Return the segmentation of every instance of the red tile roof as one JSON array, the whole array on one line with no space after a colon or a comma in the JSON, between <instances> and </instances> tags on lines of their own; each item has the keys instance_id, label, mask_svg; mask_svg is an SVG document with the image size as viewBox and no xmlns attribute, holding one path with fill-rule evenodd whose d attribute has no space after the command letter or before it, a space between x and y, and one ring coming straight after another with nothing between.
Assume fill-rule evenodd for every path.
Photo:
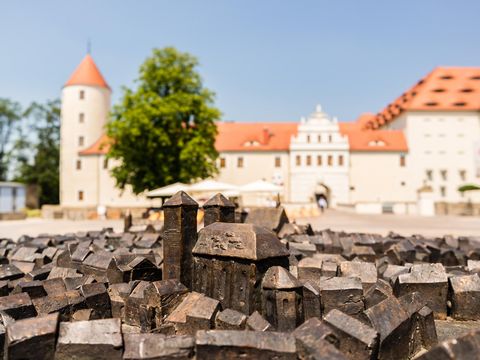
<instances>
[{"instance_id":1,"label":"red tile roof","mask_svg":"<svg viewBox=\"0 0 480 360\"><path fill-rule=\"evenodd\" d=\"M89 147L79 152L79 155L98 155L107 154L110 148L110 141L109 137L105 134L104 134L93 144Z\"/></svg>"},{"instance_id":2,"label":"red tile roof","mask_svg":"<svg viewBox=\"0 0 480 360\"><path fill-rule=\"evenodd\" d=\"M82 85L97 86L106 88L110 89L109 85L108 85L94 61L92 57L88 53L65 84L65 86L78 85Z\"/></svg>"},{"instance_id":3,"label":"red tile roof","mask_svg":"<svg viewBox=\"0 0 480 360\"><path fill-rule=\"evenodd\" d=\"M218 132L215 146L219 152L232 151L288 151L290 144L290 140L292 136L297 134L298 123L279 123L281 122L271 123L267 122L261 123L257 122L253 123L217 122Z\"/></svg>"},{"instance_id":4,"label":"red tile roof","mask_svg":"<svg viewBox=\"0 0 480 360\"><path fill-rule=\"evenodd\" d=\"M370 121L366 123L364 127L375 129L380 127L392 121L399 115L405 111L480 111L480 67L437 67L425 77L381 111Z\"/></svg>"}]
</instances>

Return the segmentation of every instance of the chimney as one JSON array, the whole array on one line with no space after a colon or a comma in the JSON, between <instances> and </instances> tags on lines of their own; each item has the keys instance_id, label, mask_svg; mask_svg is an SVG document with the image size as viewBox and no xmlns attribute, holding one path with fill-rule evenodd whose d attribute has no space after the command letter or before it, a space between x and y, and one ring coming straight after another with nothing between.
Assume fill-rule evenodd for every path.
<instances>
[{"instance_id":1,"label":"chimney","mask_svg":"<svg viewBox=\"0 0 480 360\"><path fill-rule=\"evenodd\" d=\"M268 145L271 134L266 126L265 128L264 126L262 133L262 145Z\"/></svg>"}]
</instances>

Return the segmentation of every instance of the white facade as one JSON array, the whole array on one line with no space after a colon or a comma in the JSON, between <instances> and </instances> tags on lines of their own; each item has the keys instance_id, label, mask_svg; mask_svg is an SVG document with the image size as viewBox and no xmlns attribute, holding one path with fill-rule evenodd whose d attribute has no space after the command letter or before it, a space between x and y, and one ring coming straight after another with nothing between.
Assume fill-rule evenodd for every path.
<instances>
[{"instance_id":1,"label":"white facade","mask_svg":"<svg viewBox=\"0 0 480 360\"><path fill-rule=\"evenodd\" d=\"M387 128L403 130L408 141L409 151L407 162L409 198L416 197L417 190L426 184L434 190L432 195L435 202L444 202L457 203L464 202L469 199L474 202L480 202L480 192L470 192L466 195L462 195L458 190L461 185L478 183L480 179L476 165L475 146L480 140L480 113L463 111L408 111L387 125Z\"/></svg>"},{"instance_id":2,"label":"white facade","mask_svg":"<svg viewBox=\"0 0 480 360\"><path fill-rule=\"evenodd\" d=\"M290 201L296 203L307 203L316 202L318 196L324 196L328 202L330 206L349 203L349 167L350 159L348 138L340 133L338 122L335 118L331 120L318 105L316 111L307 119L302 119L298 129L298 134L292 137L290 145Z\"/></svg>"}]
</instances>

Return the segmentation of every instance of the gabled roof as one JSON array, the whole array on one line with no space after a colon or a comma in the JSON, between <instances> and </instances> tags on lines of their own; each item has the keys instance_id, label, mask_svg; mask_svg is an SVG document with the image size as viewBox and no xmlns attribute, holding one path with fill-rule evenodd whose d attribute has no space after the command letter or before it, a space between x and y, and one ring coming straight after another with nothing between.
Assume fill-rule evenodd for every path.
<instances>
[{"instance_id":1,"label":"gabled roof","mask_svg":"<svg viewBox=\"0 0 480 360\"><path fill-rule=\"evenodd\" d=\"M91 56L87 54L82 61L78 66L65 84L64 86L81 85L96 86L105 88L110 89L108 84L102 75Z\"/></svg>"},{"instance_id":2,"label":"gabled roof","mask_svg":"<svg viewBox=\"0 0 480 360\"><path fill-rule=\"evenodd\" d=\"M405 111L480 111L480 67L437 67L430 73L411 88L387 106L372 119L365 124L365 128L371 128L376 129L392 121L398 116Z\"/></svg>"},{"instance_id":3,"label":"gabled roof","mask_svg":"<svg viewBox=\"0 0 480 360\"><path fill-rule=\"evenodd\" d=\"M96 142L89 147L79 152L79 155L100 155L107 154L110 148L110 138L105 134L103 134Z\"/></svg>"},{"instance_id":4,"label":"gabled roof","mask_svg":"<svg viewBox=\"0 0 480 360\"><path fill-rule=\"evenodd\" d=\"M216 141L216 148L218 152L233 151L288 151L290 144L291 136L297 134L298 123L287 123L279 122L273 123L263 122L247 123L225 122L219 122L217 125L218 133Z\"/></svg>"},{"instance_id":5,"label":"gabled roof","mask_svg":"<svg viewBox=\"0 0 480 360\"><path fill-rule=\"evenodd\" d=\"M408 152L408 147L407 142L403 132L400 130L357 130L359 129L349 130L341 129L342 133L348 136L350 151L387 152Z\"/></svg>"}]
</instances>

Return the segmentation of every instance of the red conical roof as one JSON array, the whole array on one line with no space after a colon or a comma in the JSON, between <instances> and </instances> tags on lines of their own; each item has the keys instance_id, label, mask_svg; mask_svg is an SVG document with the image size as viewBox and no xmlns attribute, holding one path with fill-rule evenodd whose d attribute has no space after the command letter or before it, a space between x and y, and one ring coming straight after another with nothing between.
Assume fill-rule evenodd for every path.
<instances>
[{"instance_id":1,"label":"red conical roof","mask_svg":"<svg viewBox=\"0 0 480 360\"><path fill-rule=\"evenodd\" d=\"M92 57L88 53L65 84L65 86L78 85L82 85L97 86L106 88L111 89L107 83L103 77L100 71L96 65Z\"/></svg>"}]
</instances>

